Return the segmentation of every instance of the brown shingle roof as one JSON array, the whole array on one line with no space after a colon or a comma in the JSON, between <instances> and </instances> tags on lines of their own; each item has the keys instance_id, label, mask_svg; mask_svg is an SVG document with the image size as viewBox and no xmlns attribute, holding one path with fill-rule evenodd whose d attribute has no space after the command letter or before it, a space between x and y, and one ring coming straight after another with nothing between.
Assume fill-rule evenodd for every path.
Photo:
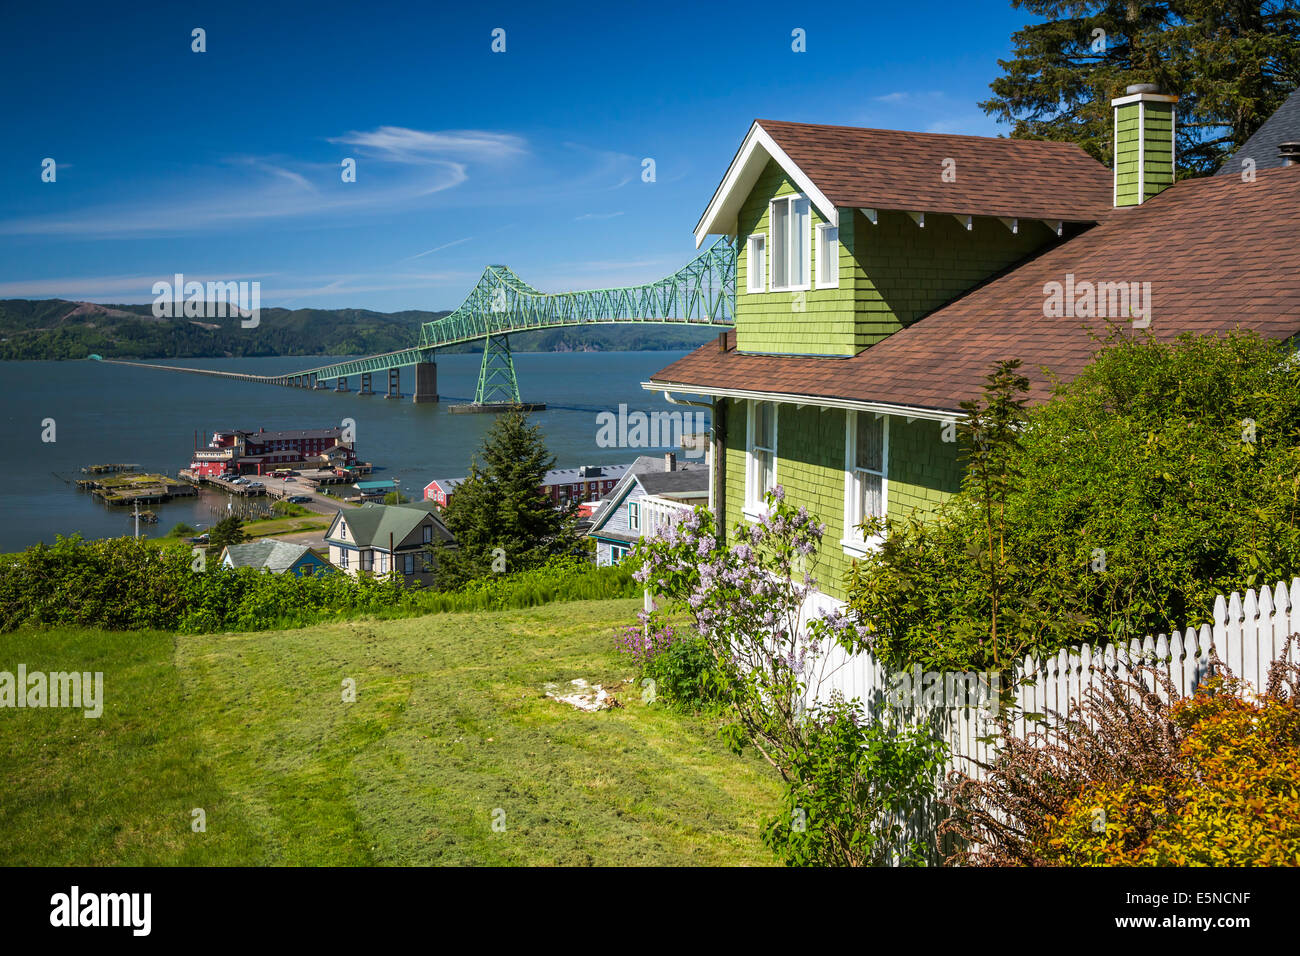
<instances>
[{"instance_id":1,"label":"brown shingle roof","mask_svg":"<svg viewBox=\"0 0 1300 956\"><path fill-rule=\"evenodd\" d=\"M1097 221L1110 214L1113 198L1112 173L1075 144L832 126L760 120L756 121L835 206L878 208L924 212L1082 221ZM945 159L954 160L955 182L942 181Z\"/></svg>"},{"instance_id":2,"label":"brown shingle roof","mask_svg":"<svg viewBox=\"0 0 1300 956\"><path fill-rule=\"evenodd\" d=\"M731 334L728 352L708 344L652 376L655 383L783 393L950 410L980 393L984 376L996 360L1020 358L1032 382L1031 399L1045 401L1051 389L1040 365L1068 381L1088 363L1098 347L1087 331L1104 331L1103 319L1044 317L1045 283L1066 281L1066 273L1091 282L1151 282L1151 334L1166 341L1187 330L1200 334L1247 327L1273 339L1300 334L1300 166L1261 172L1253 184L1226 176L1182 181L1141 206L1113 214L1106 221L972 291L849 359L738 354Z\"/></svg>"}]
</instances>

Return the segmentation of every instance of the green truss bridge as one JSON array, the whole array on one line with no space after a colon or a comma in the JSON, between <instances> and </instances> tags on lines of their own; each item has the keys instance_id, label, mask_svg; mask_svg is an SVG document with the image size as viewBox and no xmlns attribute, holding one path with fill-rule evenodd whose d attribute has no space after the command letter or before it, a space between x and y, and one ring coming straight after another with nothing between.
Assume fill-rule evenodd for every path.
<instances>
[{"instance_id":1,"label":"green truss bridge","mask_svg":"<svg viewBox=\"0 0 1300 956\"><path fill-rule=\"evenodd\" d=\"M489 411L522 404L509 344L510 333L569 326L645 323L731 326L734 322L736 267L736 247L725 239L719 239L679 270L658 281L631 287L544 294L526 283L505 265L489 265L462 304L445 318L423 324L418 345L405 349L282 375L269 376L157 365L149 366L282 386L349 391L348 378L358 375L361 394L375 394L372 375L387 373L387 398L401 398L400 369L415 367L414 401L438 401L435 356L438 348L482 340L484 348L474 403L461 409Z\"/></svg>"}]
</instances>

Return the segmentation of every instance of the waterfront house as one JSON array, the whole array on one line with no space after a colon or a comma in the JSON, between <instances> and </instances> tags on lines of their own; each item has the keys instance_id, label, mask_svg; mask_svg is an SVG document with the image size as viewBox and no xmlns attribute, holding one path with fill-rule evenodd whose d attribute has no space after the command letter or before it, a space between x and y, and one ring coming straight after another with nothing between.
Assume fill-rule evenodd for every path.
<instances>
[{"instance_id":1,"label":"waterfront house","mask_svg":"<svg viewBox=\"0 0 1300 956\"><path fill-rule=\"evenodd\" d=\"M984 377L998 360L1022 359L1034 403L1048 399L1052 374L1068 381L1089 362L1097 346L1090 334L1115 321L1123 330L1164 339L1243 327L1280 340L1300 334L1300 165L1174 182L1173 133L1177 98L1142 85L1113 100L1117 160L1110 171L1073 144L760 121L754 122L696 226L697 244L718 233L738 243L735 330L654 374L645 388L713 400L712 500L722 528L761 516L765 491L780 483L793 504L806 506L828 524L818 571L824 605L844 599L843 575L852 560L880 544L863 538L859 524L869 516L929 513L958 489L961 471L955 425L962 401L980 396Z\"/></svg>"},{"instance_id":2,"label":"waterfront house","mask_svg":"<svg viewBox=\"0 0 1300 956\"><path fill-rule=\"evenodd\" d=\"M330 564L354 577L362 573L393 574L406 583L431 584L432 572L427 566L426 546L435 543L454 544L454 537L437 514L437 508L428 502L412 502L398 505L364 504L358 507L338 510L326 534Z\"/></svg>"},{"instance_id":3,"label":"waterfront house","mask_svg":"<svg viewBox=\"0 0 1300 956\"><path fill-rule=\"evenodd\" d=\"M268 431L230 430L215 432L206 448L195 448L189 471L195 476L206 477L228 474L267 474L280 467L321 461L324 455L328 461L327 467L350 467L356 463L355 453L348 443L342 441L343 429L338 426L326 429Z\"/></svg>"},{"instance_id":4,"label":"waterfront house","mask_svg":"<svg viewBox=\"0 0 1300 956\"><path fill-rule=\"evenodd\" d=\"M289 573L299 576L310 576L316 574L333 572L333 568L307 546L273 539L260 539L255 541L226 546L221 552L220 565L228 568L251 567L273 573Z\"/></svg>"},{"instance_id":5,"label":"waterfront house","mask_svg":"<svg viewBox=\"0 0 1300 956\"><path fill-rule=\"evenodd\" d=\"M596 541L596 564L602 566L620 563L640 538L657 536L668 522L676 520L697 505L707 505L709 497L709 471L704 463L678 462L675 453L662 456L641 456L629 467L620 481L594 511L588 535Z\"/></svg>"}]
</instances>

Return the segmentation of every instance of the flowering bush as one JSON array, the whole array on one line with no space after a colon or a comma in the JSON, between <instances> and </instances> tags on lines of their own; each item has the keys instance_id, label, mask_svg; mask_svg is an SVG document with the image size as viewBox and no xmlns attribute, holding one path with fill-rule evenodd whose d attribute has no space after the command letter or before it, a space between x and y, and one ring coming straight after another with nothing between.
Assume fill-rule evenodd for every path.
<instances>
[{"instance_id":1,"label":"flowering bush","mask_svg":"<svg viewBox=\"0 0 1300 956\"><path fill-rule=\"evenodd\" d=\"M667 626L652 628L641 625L629 625L616 632L616 645L619 651L626 655L638 669L642 669L661 653L668 649L673 642L674 632L672 628Z\"/></svg>"},{"instance_id":2,"label":"flowering bush","mask_svg":"<svg viewBox=\"0 0 1300 956\"><path fill-rule=\"evenodd\" d=\"M896 736L893 730L848 717L854 706L844 702L807 706L818 697L825 650L833 641L848 647L866 645L866 635L839 610L813 615L808 606L817 584L813 573L825 527L806 508L789 506L780 485L766 497L767 511L758 521L737 525L730 546L721 542L711 513L699 508L656 539L643 539L636 550L636 578L666 603L657 613L687 612L693 623L700 649L710 662L731 720L723 732L735 750L752 744L785 780L787 812L766 823L767 842L787 863L858 865L885 862L899 835L891 821L903 803L910 806L934 792L934 755L941 753L941 745L922 734ZM826 772L825 762L849 754L846 772ZM875 780L888 779L898 798L881 799ZM653 614L642 622L654 628Z\"/></svg>"}]
</instances>

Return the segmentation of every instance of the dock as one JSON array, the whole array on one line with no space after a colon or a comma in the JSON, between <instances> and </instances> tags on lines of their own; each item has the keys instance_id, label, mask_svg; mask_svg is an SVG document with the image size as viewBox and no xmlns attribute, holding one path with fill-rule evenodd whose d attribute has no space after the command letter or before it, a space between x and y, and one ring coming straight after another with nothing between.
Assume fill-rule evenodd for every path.
<instances>
[{"instance_id":1,"label":"dock","mask_svg":"<svg viewBox=\"0 0 1300 956\"><path fill-rule=\"evenodd\" d=\"M88 492L107 505L127 505L165 502L177 497L192 497L198 495L197 488L159 474L138 474L133 473L104 478L77 480L76 485L79 490Z\"/></svg>"}]
</instances>

